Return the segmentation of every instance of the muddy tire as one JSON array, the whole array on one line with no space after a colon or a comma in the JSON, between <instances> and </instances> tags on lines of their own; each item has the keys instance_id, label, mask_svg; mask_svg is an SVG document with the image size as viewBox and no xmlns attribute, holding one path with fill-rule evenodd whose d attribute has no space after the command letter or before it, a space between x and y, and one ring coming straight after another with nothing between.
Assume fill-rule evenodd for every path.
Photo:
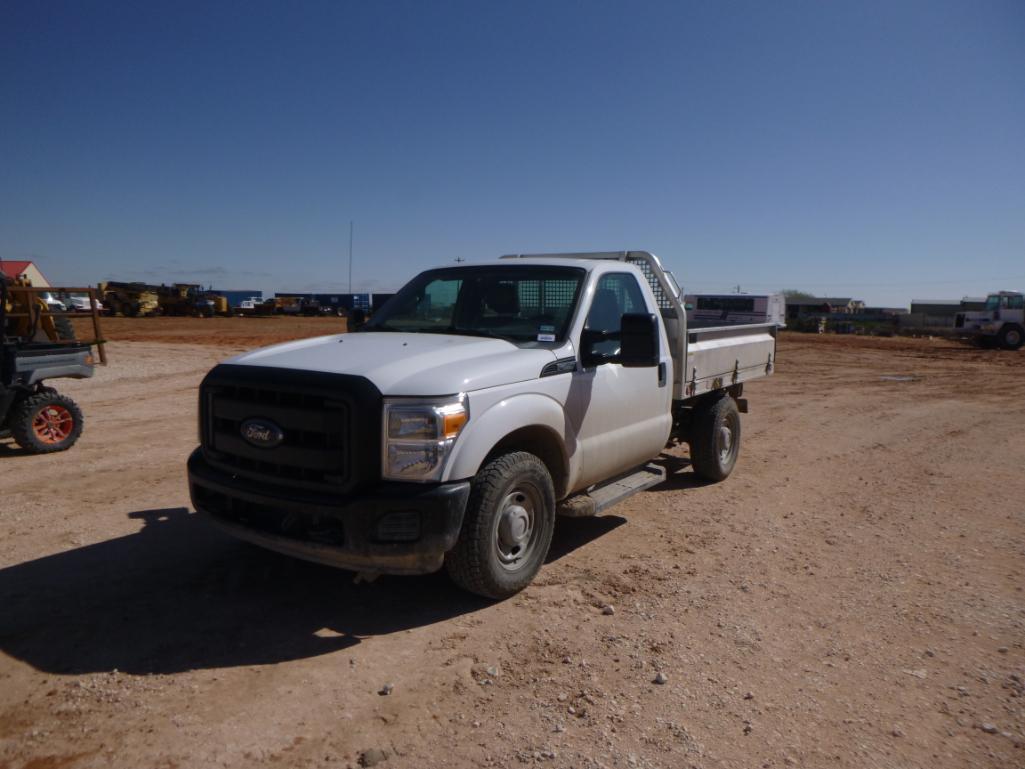
<instances>
[{"instance_id":1,"label":"muddy tire","mask_svg":"<svg viewBox=\"0 0 1025 769\"><path fill-rule=\"evenodd\" d=\"M735 466L739 452L741 433L740 415L733 397L722 396L697 407L691 434L690 447L691 460L695 473L709 481L718 482L728 477Z\"/></svg>"},{"instance_id":2,"label":"muddy tire","mask_svg":"<svg viewBox=\"0 0 1025 769\"><path fill-rule=\"evenodd\" d=\"M50 389L45 389L23 400L14 407L8 418L8 424L12 436L19 446L32 453L51 453L65 450L74 445L83 430L83 416L81 410L73 400Z\"/></svg>"},{"instance_id":3,"label":"muddy tire","mask_svg":"<svg viewBox=\"0 0 1025 769\"><path fill-rule=\"evenodd\" d=\"M1025 343L1025 330L1019 324L1006 324L1001 330L999 337L1000 348L1010 350L1019 350Z\"/></svg>"},{"instance_id":4,"label":"muddy tire","mask_svg":"<svg viewBox=\"0 0 1025 769\"><path fill-rule=\"evenodd\" d=\"M459 538L455 547L446 556L446 568L452 580L466 590L493 599L504 599L520 591L531 582L543 564L550 546L555 522L555 500L552 479L544 463L534 455L524 452L512 452L490 459L474 478Z\"/></svg>"}]
</instances>

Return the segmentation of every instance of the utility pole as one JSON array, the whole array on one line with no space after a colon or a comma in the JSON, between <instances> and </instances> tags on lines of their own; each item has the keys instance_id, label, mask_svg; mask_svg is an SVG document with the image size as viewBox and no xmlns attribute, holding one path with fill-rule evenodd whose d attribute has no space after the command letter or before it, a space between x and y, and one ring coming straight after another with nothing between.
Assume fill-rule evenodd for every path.
<instances>
[{"instance_id":1,"label":"utility pole","mask_svg":"<svg viewBox=\"0 0 1025 769\"><path fill-rule=\"evenodd\" d=\"M350 219L349 255L349 263L348 286L348 293L352 295L352 273L353 251L353 241L354 221Z\"/></svg>"}]
</instances>

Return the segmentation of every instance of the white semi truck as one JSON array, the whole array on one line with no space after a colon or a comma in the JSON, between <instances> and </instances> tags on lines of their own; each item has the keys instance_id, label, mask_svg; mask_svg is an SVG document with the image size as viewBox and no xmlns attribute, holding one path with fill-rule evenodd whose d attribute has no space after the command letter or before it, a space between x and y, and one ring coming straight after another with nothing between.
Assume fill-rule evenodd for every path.
<instances>
[{"instance_id":1,"label":"white semi truck","mask_svg":"<svg viewBox=\"0 0 1025 769\"><path fill-rule=\"evenodd\" d=\"M1002 291L988 295L984 310L959 313L955 318L955 328L971 334L980 342L992 345L996 344L1005 349L1018 351L1025 343L1025 294L1013 291Z\"/></svg>"},{"instance_id":2,"label":"white semi truck","mask_svg":"<svg viewBox=\"0 0 1025 769\"><path fill-rule=\"evenodd\" d=\"M739 453L744 383L774 372L777 326L772 323L688 329L679 285L651 252L515 255L490 263L437 268L416 276L357 332L291 342L239 355L211 369L200 387L200 442L187 463L193 506L235 536L289 555L366 573L418 574L446 568L457 585L491 598L506 598L529 584L546 558L558 515L591 515L665 479L665 468L653 462L667 446L688 442L694 472L712 482L730 475Z\"/></svg>"}]
</instances>

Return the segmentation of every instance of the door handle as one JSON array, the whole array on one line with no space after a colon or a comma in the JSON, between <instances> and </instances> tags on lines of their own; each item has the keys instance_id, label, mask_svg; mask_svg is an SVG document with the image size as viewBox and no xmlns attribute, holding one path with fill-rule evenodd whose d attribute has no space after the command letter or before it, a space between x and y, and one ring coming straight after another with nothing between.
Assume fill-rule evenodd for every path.
<instances>
[{"instance_id":1,"label":"door handle","mask_svg":"<svg viewBox=\"0 0 1025 769\"><path fill-rule=\"evenodd\" d=\"M658 363L658 385L660 388L666 386L667 382L667 365L665 361Z\"/></svg>"}]
</instances>

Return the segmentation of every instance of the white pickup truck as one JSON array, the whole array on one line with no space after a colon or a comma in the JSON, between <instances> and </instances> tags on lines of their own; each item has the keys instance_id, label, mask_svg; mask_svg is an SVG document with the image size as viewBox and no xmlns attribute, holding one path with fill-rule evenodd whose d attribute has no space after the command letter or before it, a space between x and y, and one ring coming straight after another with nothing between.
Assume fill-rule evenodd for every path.
<instances>
[{"instance_id":1,"label":"white pickup truck","mask_svg":"<svg viewBox=\"0 0 1025 769\"><path fill-rule=\"evenodd\" d=\"M529 584L546 558L558 515L591 515L665 479L665 468L653 462L669 444L688 442L694 472L712 482L726 479L738 458L743 383L773 373L777 325L765 324L688 329L680 288L654 255L643 251L600 253L513 255L491 263L444 267L423 272L406 285L357 332L291 342L243 354L211 369L199 389L200 444L188 461L193 506L236 537L291 555L366 573L418 574L446 568L456 584L492 599L508 597Z\"/></svg>"}]
</instances>

